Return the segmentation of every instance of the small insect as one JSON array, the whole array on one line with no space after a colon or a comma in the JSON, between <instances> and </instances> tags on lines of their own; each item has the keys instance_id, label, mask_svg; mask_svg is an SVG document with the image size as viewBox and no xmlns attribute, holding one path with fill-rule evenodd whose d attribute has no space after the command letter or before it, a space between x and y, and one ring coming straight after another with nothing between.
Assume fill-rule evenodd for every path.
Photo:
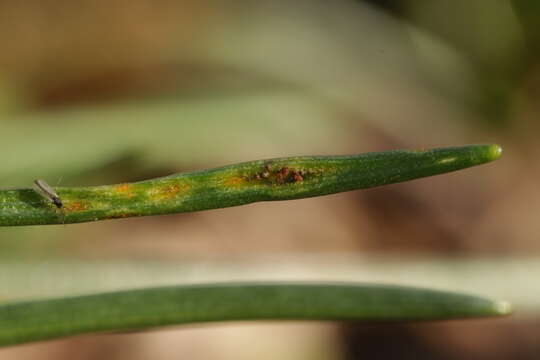
<instances>
[{"instance_id":1,"label":"small insect","mask_svg":"<svg viewBox=\"0 0 540 360\"><path fill-rule=\"evenodd\" d=\"M48 185L44 180L36 179L38 180L34 180L34 183L35 189L37 193L51 201L57 208L61 209L63 206L63 204L60 198L53 188Z\"/></svg>"}]
</instances>

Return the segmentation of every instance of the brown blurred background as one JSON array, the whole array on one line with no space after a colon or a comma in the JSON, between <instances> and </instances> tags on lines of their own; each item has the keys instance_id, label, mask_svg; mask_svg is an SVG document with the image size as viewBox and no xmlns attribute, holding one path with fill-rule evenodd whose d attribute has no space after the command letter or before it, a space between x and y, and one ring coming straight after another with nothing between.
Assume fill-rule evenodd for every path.
<instances>
[{"instance_id":1,"label":"brown blurred background","mask_svg":"<svg viewBox=\"0 0 540 360\"><path fill-rule=\"evenodd\" d=\"M233 280L346 280L396 283L466 291L513 301L517 313L508 319L393 325L364 325L348 323L241 323L172 328L144 333L85 336L0 350L0 359L330 359L536 359L540 350L540 241L540 198L537 135L540 104L540 7L535 0L416 1L233 1L208 0L8 1L0 1L0 178L3 187L28 187L36 177L61 186L111 183L135 180L261 158L318 154L344 154L404 148L431 147L478 143L499 143L505 150L503 158L494 163L451 174L373 189L298 201L267 203L203 212L75 225L0 229L0 296L6 299L51 296L154 285Z\"/></svg>"}]
</instances>

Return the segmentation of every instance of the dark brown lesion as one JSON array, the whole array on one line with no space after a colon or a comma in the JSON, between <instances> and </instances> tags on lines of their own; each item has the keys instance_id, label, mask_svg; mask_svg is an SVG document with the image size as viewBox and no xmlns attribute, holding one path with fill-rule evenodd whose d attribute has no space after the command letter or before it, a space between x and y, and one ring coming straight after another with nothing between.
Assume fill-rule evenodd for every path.
<instances>
[{"instance_id":1,"label":"dark brown lesion","mask_svg":"<svg viewBox=\"0 0 540 360\"><path fill-rule=\"evenodd\" d=\"M302 182L305 180L309 179L309 177L318 173L318 171L301 169L296 168L287 166L281 166L273 167L269 164L265 164L262 169L262 170L256 173L252 176L247 179L252 180L259 181L266 184L272 185L293 184Z\"/></svg>"}]
</instances>

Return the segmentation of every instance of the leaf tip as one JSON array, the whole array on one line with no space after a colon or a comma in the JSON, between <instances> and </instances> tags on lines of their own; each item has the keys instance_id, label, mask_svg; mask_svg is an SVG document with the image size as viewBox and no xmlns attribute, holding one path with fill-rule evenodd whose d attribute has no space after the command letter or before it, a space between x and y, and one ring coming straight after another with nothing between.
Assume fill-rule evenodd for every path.
<instances>
[{"instance_id":1,"label":"leaf tip","mask_svg":"<svg viewBox=\"0 0 540 360\"><path fill-rule=\"evenodd\" d=\"M497 159L501 157L503 151L502 147L496 144L494 144L489 146L488 155L489 160L492 161Z\"/></svg>"},{"instance_id":2,"label":"leaf tip","mask_svg":"<svg viewBox=\"0 0 540 360\"><path fill-rule=\"evenodd\" d=\"M494 312L498 315L504 316L505 315L509 315L513 312L513 308L511 304L507 301L502 300L494 302Z\"/></svg>"}]
</instances>

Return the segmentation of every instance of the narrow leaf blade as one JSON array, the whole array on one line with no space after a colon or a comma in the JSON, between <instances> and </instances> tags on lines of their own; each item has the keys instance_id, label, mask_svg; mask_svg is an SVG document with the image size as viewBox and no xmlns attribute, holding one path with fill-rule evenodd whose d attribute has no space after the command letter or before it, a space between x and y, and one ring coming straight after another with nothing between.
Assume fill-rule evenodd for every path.
<instances>
[{"instance_id":1,"label":"narrow leaf blade","mask_svg":"<svg viewBox=\"0 0 540 360\"><path fill-rule=\"evenodd\" d=\"M349 156L308 156L259 160L206 170L180 174L139 182L93 187L55 188L64 206L58 210L52 202L42 198L34 191L30 189L0 191L0 226L77 223L108 219L188 212L242 205L260 201L287 200L319 196L395 183L445 173L481 164L497 159L502 151L498 145L472 145L426 150L398 150Z\"/></svg>"},{"instance_id":2,"label":"narrow leaf blade","mask_svg":"<svg viewBox=\"0 0 540 360\"><path fill-rule=\"evenodd\" d=\"M91 295L5 304L0 306L0 345L9 345L87 333L106 331L119 331L177 324L224 321L273 319L292 320L350 320L375 322L420 321L507 315L512 311L507 303L463 294L408 287L335 283L231 283L223 284L192 285L134 290Z\"/></svg>"}]
</instances>

